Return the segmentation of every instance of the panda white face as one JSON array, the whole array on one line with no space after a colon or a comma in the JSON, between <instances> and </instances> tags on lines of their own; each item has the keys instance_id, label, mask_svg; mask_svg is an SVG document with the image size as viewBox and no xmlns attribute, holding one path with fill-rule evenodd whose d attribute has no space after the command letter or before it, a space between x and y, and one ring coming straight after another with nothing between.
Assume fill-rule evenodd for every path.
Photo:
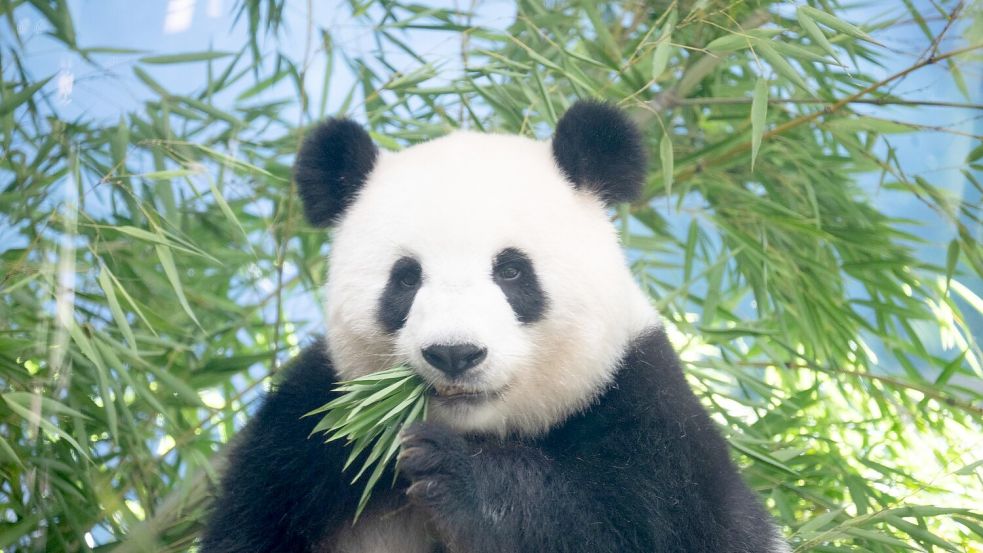
<instances>
[{"instance_id":1,"label":"panda white face","mask_svg":"<svg viewBox=\"0 0 983 553\"><path fill-rule=\"evenodd\" d=\"M515 136L459 132L376 159L354 198L348 202L333 235L327 290L327 325L330 354L340 376L348 378L406 363L433 387L430 416L465 431L536 435L585 405L609 382L630 340L659 319L631 277L602 200L596 192L574 186L554 159L556 146Z\"/></svg>"},{"instance_id":2,"label":"panda white face","mask_svg":"<svg viewBox=\"0 0 983 553\"><path fill-rule=\"evenodd\" d=\"M406 362L434 387L433 416L464 429L498 432L519 431L538 432L586 402L606 383L632 335L653 322L653 314L631 278L603 204L590 192L575 190L556 167L547 144L513 136L457 133L381 158L333 236L327 294L328 343L339 371L348 378Z\"/></svg>"}]
</instances>

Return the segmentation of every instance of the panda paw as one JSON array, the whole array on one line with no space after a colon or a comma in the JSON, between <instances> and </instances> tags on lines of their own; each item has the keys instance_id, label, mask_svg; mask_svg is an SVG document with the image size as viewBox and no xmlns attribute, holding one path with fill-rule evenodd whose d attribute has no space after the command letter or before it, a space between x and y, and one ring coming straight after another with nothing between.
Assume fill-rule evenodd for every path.
<instances>
[{"instance_id":1,"label":"panda paw","mask_svg":"<svg viewBox=\"0 0 983 553\"><path fill-rule=\"evenodd\" d=\"M400 434L401 450L397 460L399 472L411 483L405 492L410 501L431 510L458 509L474 495L470 491L472 463L469 444L466 439L444 425L424 422L411 425Z\"/></svg>"}]
</instances>

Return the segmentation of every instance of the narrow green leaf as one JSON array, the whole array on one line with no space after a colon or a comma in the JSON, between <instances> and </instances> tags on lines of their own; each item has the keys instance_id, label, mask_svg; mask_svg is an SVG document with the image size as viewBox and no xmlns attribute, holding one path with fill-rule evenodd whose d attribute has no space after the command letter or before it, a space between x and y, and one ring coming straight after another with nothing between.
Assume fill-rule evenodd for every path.
<instances>
[{"instance_id":1,"label":"narrow green leaf","mask_svg":"<svg viewBox=\"0 0 983 553\"><path fill-rule=\"evenodd\" d=\"M971 150L966 159L966 163L972 163L982 158L983 158L983 141L980 144Z\"/></svg>"},{"instance_id":2,"label":"narrow green leaf","mask_svg":"<svg viewBox=\"0 0 983 553\"><path fill-rule=\"evenodd\" d=\"M952 544L926 529L895 516L886 516L882 518L891 525L912 537L924 543L931 544L950 552L959 553L961 549Z\"/></svg>"},{"instance_id":3,"label":"narrow green leaf","mask_svg":"<svg viewBox=\"0 0 983 553\"><path fill-rule=\"evenodd\" d=\"M764 452L743 443L739 440L733 440L729 441L734 448L756 459L790 474L797 475L797 471L789 467L772 456Z\"/></svg>"},{"instance_id":4,"label":"narrow green leaf","mask_svg":"<svg viewBox=\"0 0 983 553\"><path fill-rule=\"evenodd\" d=\"M952 239L947 249L946 264L945 294L948 295L950 284L958 262L960 253L960 245L958 239Z\"/></svg>"},{"instance_id":5,"label":"narrow green leaf","mask_svg":"<svg viewBox=\"0 0 983 553\"><path fill-rule=\"evenodd\" d=\"M230 113L220 109L209 103L198 100L198 99L186 96L173 96L175 98L191 107L200 111L217 119L225 121L235 126L245 126L244 122Z\"/></svg>"},{"instance_id":6,"label":"narrow green leaf","mask_svg":"<svg viewBox=\"0 0 983 553\"><path fill-rule=\"evenodd\" d=\"M183 287L181 283L177 268L174 261L172 253L169 247L157 244L155 250L167 277L171 284L181 306L191 319L200 327L202 326L199 322L186 298Z\"/></svg>"},{"instance_id":7,"label":"narrow green leaf","mask_svg":"<svg viewBox=\"0 0 983 553\"><path fill-rule=\"evenodd\" d=\"M70 10L65 0L57 0L53 2L49 0L31 0L31 4L40 12L44 15L53 28L52 35L60 40L71 48L76 48L76 36Z\"/></svg>"},{"instance_id":8,"label":"narrow green leaf","mask_svg":"<svg viewBox=\"0 0 983 553\"><path fill-rule=\"evenodd\" d=\"M352 480L353 484L369 473L356 513L356 520L364 508L372 491L386 468L390 466L399 446L398 433L406 425L425 417L427 398L425 393L426 387L413 370L401 365L341 383L334 390L343 393L323 407L313 410L305 416L321 412L326 412L316 427L315 432L325 431L328 435L326 441L346 440L349 451L343 470L347 470L365 451L369 451Z\"/></svg>"},{"instance_id":9,"label":"narrow green leaf","mask_svg":"<svg viewBox=\"0 0 983 553\"><path fill-rule=\"evenodd\" d=\"M808 536L824 529L845 511L845 508L838 508L821 514L810 519L797 530L795 535L800 536Z\"/></svg>"},{"instance_id":10,"label":"narrow green leaf","mask_svg":"<svg viewBox=\"0 0 983 553\"><path fill-rule=\"evenodd\" d=\"M116 54L120 55L133 54L142 54L147 53L147 50L129 48L115 47L101 47L97 46L93 47L80 48L79 51L84 54Z\"/></svg>"},{"instance_id":11,"label":"narrow green leaf","mask_svg":"<svg viewBox=\"0 0 983 553\"><path fill-rule=\"evenodd\" d=\"M891 134L911 132L915 127L903 123L892 121L870 116L859 115L855 115L850 117L843 117L831 120L824 124L826 126L832 129L849 132L867 131L882 134Z\"/></svg>"},{"instance_id":12,"label":"narrow green leaf","mask_svg":"<svg viewBox=\"0 0 983 553\"><path fill-rule=\"evenodd\" d=\"M672 51L672 46L670 42L671 38L672 37L666 36L661 39L654 52L652 63L652 79L658 79L665 70Z\"/></svg>"},{"instance_id":13,"label":"narrow green leaf","mask_svg":"<svg viewBox=\"0 0 983 553\"><path fill-rule=\"evenodd\" d=\"M154 171L134 175L149 180L170 180L176 178L186 177L201 173L201 170L183 169L172 169L168 170Z\"/></svg>"},{"instance_id":14,"label":"narrow green leaf","mask_svg":"<svg viewBox=\"0 0 983 553\"><path fill-rule=\"evenodd\" d=\"M805 13L814 20L830 28L856 38L879 45L881 44L857 27L851 24L847 23L828 13L809 6L801 6L797 9Z\"/></svg>"},{"instance_id":15,"label":"narrow green leaf","mask_svg":"<svg viewBox=\"0 0 983 553\"><path fill-rule=\"evenodd\" d=\"M925 38L929 41L933 41L934 36L927 22L919 11L910 0L902 0L914 20L922 32Z\"/></svg>"},{"instance_id":16,"label":"narrow green leaf","mask_svg":"<svg viewBox=\"0 0 983 553\"><path fill-rule=\"evenodd\" d=\"M130 305L133 310L149 330L155 335L157 334L154 328L149 322L136 302L118 280L113 273L109 272L107 273L118 291L120 292Z\"/></svg>"},{"instance_id":17,"label":"narrow green leaf","mask_svg":"<svg viewBox=\"0 0 983 553\"><path fill-rule=\"evenodd\" d=\"M209 157L224 164L234 170L261 175L272 180L279 182L288 182L284 178L273 174L259 166L242 160L199 143L193 143L179 142L175 144L191 147L200 151Z\"/></svg>"},{"instance_id":18,"label":"narrow green leaf","mask_svg":"<svg viewBox=\"0 0 983 553\"><path fill-rule=\"evenodd\" d=\"M208 258L214 262L219 263L214 257L199 249L185 245L186 243L178 243L163 232L157 233L151 232L140 228L127 225L122 226L104 227L121 232L130 236L156 244L162 245L175 250L190 254Z\"/></svg>"},{"instance_id":19,"label":"narrow green leaf","mask_svg":"<svg viewBox=\"0 0 983 553\"><path fill-rule=\"evenodd\" d=\"M47 84L53 77L53 76L34 83L11 95L2 97L2 102L0 102L0 118L14 111L17 107L33 98L34 94ZM4 90L1 85L0 90Z\"/></svg>"},{"instance_id":20,"label":"narrow green leaf","mask_svg":"<svg viewBox=\"0 0 983 553\"><path fill-rule=\"evenodd\" d=\"M26 466L21 460L17 453L7 440L0 435L0 459L5 459L11 464L16 465L19 469L23 471L27 470ZM0 548L10 544L0 537Z\"/></svg>"},{"instance_id":21,"label":"narrow green leaf","mask_svg":"<svg viewBox=\"0 0 983 553\"><path fill-rule=\"evenodd\" d=\"M717 306L721 295L721 284L726 265L725 263L716 263L707 271L707 289L703 301L701 319L701 326L708 329L716 317Z\"/></svg>"},{"instance_id":22,"label":"narrow green leaf","mask_svg":"<svg viewBox=\"0 0 983 553\"><path fill-rule=\"evenodd\" d=\"M389 396L405 383L414 378L413 376L408 376L406 379L393 383L369 395L360 401L354 408L350 410L348 416L346 417L347 421L352 421L363 408L370 406L377 405L377 402L381 402L385 398Z\"/></svg>"},{"instance_id":23,"label":"narrow green leaf","mask_svg":"<svg viewBox=\"0 0 983 553\"><path fill-rule=\"evenodd\" d=\"M139 62L147 64L178 64L192 62L208 61L222 58L230 56L234 54L233 52L211 51L203 51L201 52L196 52L154 56L150 56L139 58Z\"/></svg>"},{"instance_id":24,"label":"narrow green leaf","mask_svg":"<svg viewBox=\"0 0 983 553\"><path fill-rule=\"evenodd\" d=\"M66 405L56 399L29 392L23 392L14 391L3 394L7 400L15 401L24 406L30 408L35 405L39 405L43 414L65 416L81 419L87 419L91 418L81 412Z\"/></svg>"},{"instance_id":25,"label":"narrow green leaf","mask_svg":"<svg viewBox=\"0 0 983 553\"><path fill-rule=\"evenodd\" d=\"M169 91L154 79L144 70L138 66L134 66L133 69L134 74L149 88L158 94L162 98L167 98L171 95Z\"/></svg>"},{"instance_id":26,"label":"narrow green leaf","mask_svg":"<svg viewBox=\"0 0 983 553\"><path fill-rule=\"evenodd\" d=\"M22 405L10 397L10 393L1 395L3 399L10 409L30 424L40 428L48 435L59 439L63 439L79 452L86 460L91 460L88 453L75 439L60 428L42 416L41 413L33 410L27 406Z\"/></svg>"},{"instance_id":27,"label":"narrow green leaf","mask_svg":"<svg viewBox=\"0 0 983 553\"><path fill-rule=\"evenodd\" d=\"M780 40L774 40L769 43L773 47L782 55L802 61L807 62L815 62L827 64L838 64L839 62L830 59L826 56L798 45L784 42Z\"/></svg>"},{"instance_id":28,"label":"narrow green leaf","mask_svg":"<svg viewBox=\"0 0 983 553\"><path fill-rule=\"evenodd\" d=\"M815 22L801 6L796 11L798 21L803 28L816 44L824 50L835 60L839 63L835 50L824 33Z\"/></svg>"},{"instance_id":29,"label":"narrow green leaf","mask_svg":"<svg viewBox=\"0 0 983 553\"><path fill-rule=\"evenodd\" d=\"M705 48L712 53L721 53L730 52L750 47L750 40L748 36L737 34L728 34L711 41Z\"/></svg>"},{"instance_id":30,"label":"narrow green leaf","mask_svg":"<svg viewBox=\"0 0 983 553\"><path fill-rule=\"evenodd\" d=\"M755 162L764 132L767 114L768 102L768 81L763 78L759 78L756 83L753 96L750 114L752 129L751 167L753 172Z\"/></svg>"},{"instance_id":31,"label":"narrow green leaf","mask_svg":"<svg viewBox=\"0 0 983 553\"><path fill-rule=\"evenodd\" d=\"M100 268L97 279L101 288L107 299L111 311L119 329L132 349L137 350L137 345L133 332L119 302L115 292L115 288L109 275L110 270L100 258L99 263Z\"/></svg>"},{"instance_id":32,"label":"narrow green leaf","mask_svg":"<svg viewBox=\"0 0 983 553\"><path fill-rule=\"evenodd\" d=\"M941 387L948 383L949 379L956 373L961 366L969 351L968 349L962 351L962 353L946 365L940 372L934 382L935 387Z\"/></svg>"},{"instance_id":33,"label":"narrow green leaf","mask_svg":"<svg viewBox=\"0 0 983 553\"><path fill-rule=\"evenodd\" d=\"M671 191L673 182L674 167L672 142L668 133L665 133L659 147L663 183L665 187L667 196L671 195Z\"/></svg>"},{"instance_id":34,"label":"narrow green leaf","mask_svg":"<svg viewBox=\"0 0 983 553\"><path fill-rule=\"evenodd\" d=\"M688 227L687 236L684 252L683 279L686 282L690 281L696 254L696 249L699 236L699 226L695 217L690 223Z\"/></svg>"},{"instance_id":35,"label":"narrow green leaf","mask_svg":"<svg viewBox=\"0 0 983 553\"><path fill-rule=\"evenodd\" d=\"M248 233L226 200L225 196L218 187L215 181L209 176L207 180L212 195L220 209L229 221L233 223L242 235L246 246L254 256L256 255L251 243Z\"/></svg>"},{"instance_id":36,"label":"narrow green leaf","mask_svg":"<svg viewBox=\"0 0 983 553\"><path fill-rule=\"evenodd\" d=\"M252 86L237 95L236 101L239 102L249 99L268 89L290 73L286 70L281 70L267 78L257 82Z\"/></svg>"},{"instance_id":37,"label":"narrow green leaf","mask_svg":"<svg viewBox=\"0 0 983 553\"><path fill-rule=\"evenodd\" d=\"M769 42L765 41L756 41L755 48L759 55L765 59L777 73L781 75L806 92L810 92L806 83L795 69L785 59L782 55L775 50Z\"/></svg>"},{"instance_id":38,"label":"narrow green leaf","mask_svg":"<svg viewBox=\"0 0 983 553\"><path fill-rule=\"evenodd\" d=\"M0 527L0 548L7 548L11 545L21 540L26 536L30 535L38 522L44 518L40 512L34 512L22 517L14 523L6 524Z\"/></svg>"},{"instance_id":39,"label":"narrow green leaf","mask_svg":"<svg viewBox=\"0 0 983 553\"><path fill-rule=\"evenodd\" d=\"M113 163L117 165L114 168L119 175L127 172L124 165L130 141L129 128L123 115L120 115L117 127L110 140L110 150L112 155Z\"/></svg>"},{"instance_id":40,"label":"narrow green leaf","mask_svg":"<svg viewBox=\"0 0 983 553\"><path fill-rule=\"evenodd\" d=\"M434 77L437 73L435 68L430 65L424 65L413 70L406 74L395 73L387 83L384 83L383 88L387 90L397 90L412 87L420 83L428 80Z\"/></svg>"},{"instance_id":41,"label":"narrow green leaf","mask_svg":"<svg viewBox=\"0 0 983 553\"><path fill-rule=\"evenodd\" d=\"M395 438L395 433L393 437L387 445L384 440L380 440L376 443L375 447L381 450L383 447L387 446L381 458L368 478L362 495L357 506L354 520L357 520L367 505L371 491L380 478L387 465L394 457L399 445L399 440Z\"/></svg>"},{"instance_id":42,"label":"narrow green leaf","mask_svg":"<svg viewBox=\"0 0 983 553\"><path fill-rule=\"evenodd\" d=\"M153 374L156 379L178 397L182 399L187 405L194 406L199 406L202 404L201 399L196 390L180 379L168 371L153 364L148 364L145 369Z\"/></svg>"},{"instance_id":43,"label":"narrow green leaf","mask_svg":"<svg viewBox=\"0 0 983 553\"><path fill-rule=\"evenodd\" d=\"M970 463L967 465L960 468L953 472L953 474L962 475L970 475L975 473L983 467L983 458Z\"/></svg>"},{"instance_id":44,"label":"narrow green leaf","mask_svg":"<svg viewBox=\"0 0 983 553\"><path fill-rule=\"evenodd\" d=\"M782 29L753 29L745 32L735 33L722 36L710 42L705 48L713 53L724 53L744 49L752 46L762 39L769 39L782 32Z\"/></svg>"},{"instance_id":45,"label":"narrow green leaf","mask_svg":"<svg viewBox=\"0 0 983 553\"><path fill-rule=\"evenodd\" d=\"M958 65L954 60L950 59L946 62L954 83L962 96L967 102L972 102L973 98L970 92L964 76Z\"/></svg>"}]
</instances>

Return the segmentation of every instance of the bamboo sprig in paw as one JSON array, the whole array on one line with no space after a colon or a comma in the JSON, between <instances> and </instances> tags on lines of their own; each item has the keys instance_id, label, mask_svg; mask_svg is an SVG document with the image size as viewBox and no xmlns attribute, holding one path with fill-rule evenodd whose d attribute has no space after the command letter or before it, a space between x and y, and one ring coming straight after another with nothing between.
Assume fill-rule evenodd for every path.
<instances>
[{"instance_id":1,"label":"bamboo sprig in paw","mask_svg":"<svg viewBox=\"0 0 983 553\"><path fill-rule=\"evenodd\" d=\"M399 431L406 426L425 419L427 411L427 385L409 367L399 366L340 383L333 390L342 394L323 406L310 412L305 417L325 413L311 434L325 432L328 442L344 439L351 450L342 469L347 471L360 456L365 455L360 468L351 481L354 485L363 475L368 474L355 514L356 521L367 504L373 489L387 467L394 462L399 445Z\"/></svg>"}]
</instances>

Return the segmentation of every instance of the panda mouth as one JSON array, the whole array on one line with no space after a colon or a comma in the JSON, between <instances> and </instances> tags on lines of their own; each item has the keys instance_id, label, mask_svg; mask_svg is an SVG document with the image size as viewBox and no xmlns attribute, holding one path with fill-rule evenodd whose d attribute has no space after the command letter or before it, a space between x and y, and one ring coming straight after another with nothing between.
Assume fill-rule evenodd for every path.
<instances>
[{"instance_id":1,"label":"panda mouth","mask_svg":"<svg viewBox=\"0 0 983 553\"><path fill-rule=\"evenodd\" d=\"M475 402L487 398L488 393L484 391L470 389L453 385L435 384L434 383L430 389L431 396L440 400L449 401Z\"/></svg>"}]
</instances>

